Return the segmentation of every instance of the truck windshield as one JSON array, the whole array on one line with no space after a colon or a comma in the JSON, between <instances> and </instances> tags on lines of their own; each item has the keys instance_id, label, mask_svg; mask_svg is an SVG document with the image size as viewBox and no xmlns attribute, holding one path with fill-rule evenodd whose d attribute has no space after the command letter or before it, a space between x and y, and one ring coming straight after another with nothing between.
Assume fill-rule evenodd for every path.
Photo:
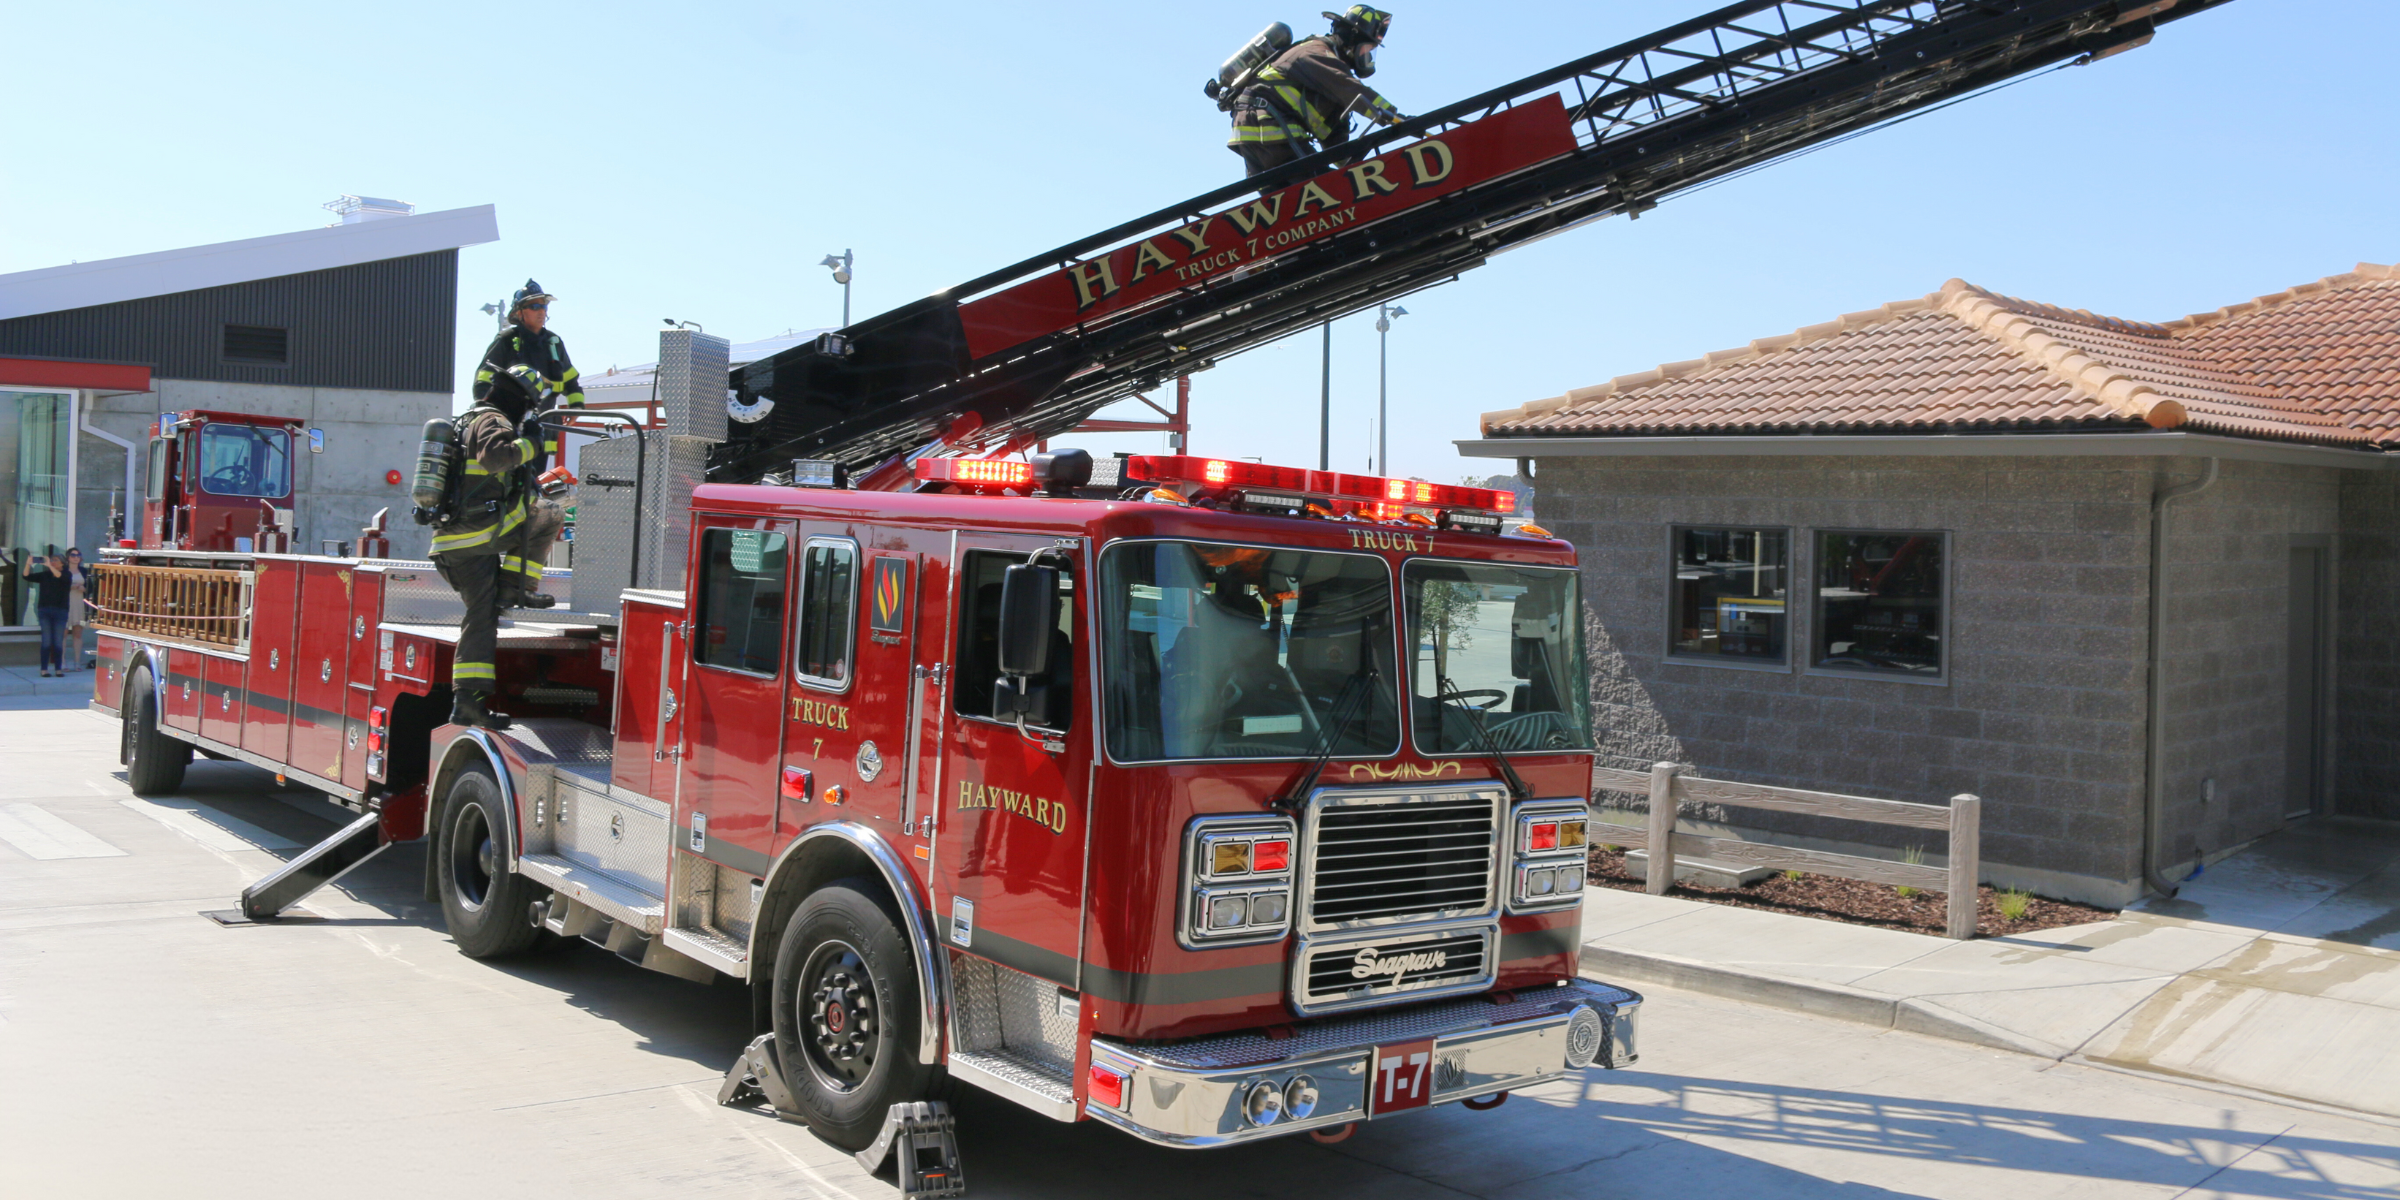
<instances>
[{"instance_id":1,"label":"truck windshield","mask_svg":"<svg viewBox=\"0 0 2400 1200\"><path fill-rule=\"evenodd\" d=\"M200 461L201 485L212 495L281 498L289 493L288 449L290 434L284 429L237 424L210 423L201 430Z\"/></svg>"},{"instance_id":2,"label":"truck windshield","mask_svg":"<svg viewBox=\"0 0 2400 1200\"><path fill-rule=\"evenodd\" d=\"M1115 545L1102 556L1101 587L1108 747L1118 761L1312 756L1319 751L1349 692L1351 718L1333 745L1332 754L1385 756L1398 749L1397 684L1388 566L1376 556L1160 540Z\"/></svg>"},{"instance_id":3,"label":"truck windshield","mask_svg":"<svg viewBox=\"0 0 2400 1200\"><path fill-rule=\"evenodd\" d=\"M1419 559L1408 562L1403 572L1412 663L1413 725L1418 750L1425 754L1474 754L1485 748L1475 731L1478 725L1502 752L1589 749L1592 743L1581 642L1577 575L1572 570Z\"/></svg>"}]
</instances>

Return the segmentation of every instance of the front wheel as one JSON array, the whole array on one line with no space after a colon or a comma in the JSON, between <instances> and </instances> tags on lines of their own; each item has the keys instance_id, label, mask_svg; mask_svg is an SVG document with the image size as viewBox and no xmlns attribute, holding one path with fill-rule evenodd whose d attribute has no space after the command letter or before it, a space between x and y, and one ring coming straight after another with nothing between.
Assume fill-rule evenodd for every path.
<instances>
[{"instance_id":1,"label":"front wheel","mask_svg":"<svg viewBox=\"0 0 2400 1200\"><path fill-rule=\"evenodd\" d=\"M461 952L472 958L492 960L521 954L535 946L543 931L529 921L530 906L539 889L508 869L505 853L506 808L497 783L487 767L479 763L459 772L441 809L440 831L434 850L436 880L447 928Z\"/></svg>"},{"instance_id":2,"label":"front wheel","mask_svg":"<svg viewBox=\"0 0 2400 1200\"><path fill-rule=\"evenodd\" d=\"M123 716L121 760L127 768L127 780L130 790L138 795L168 793L179 789L192 756L192 746L163 733L158 726L158 703L150 666L138 667L126 681L120 700Z\"/></svg>"},{"instance_id":3,"label":"front wheel","mask_svg":"<svg viewBox=\"0 0 2400 1200\"><path fill-rule=\"evenodd\" d=\"M784 931L775 965L772 1010L777 1047L790 1088L809 1127L831 1144L854 1152L871 1144L892 1104L925 1099L939 1082L939 1068L918 1062L920 996L915 967L898 923L871 880L846 878L819 889L802 904Z\"/></svg>"}]
</instances>

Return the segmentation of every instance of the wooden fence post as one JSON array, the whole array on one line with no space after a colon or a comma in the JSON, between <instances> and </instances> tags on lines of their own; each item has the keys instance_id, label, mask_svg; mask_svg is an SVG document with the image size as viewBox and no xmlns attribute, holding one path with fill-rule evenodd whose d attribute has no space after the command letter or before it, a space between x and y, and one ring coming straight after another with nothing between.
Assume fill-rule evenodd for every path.
<instances>
[{"instance_id":1,"label":"wooden fence post","mask_svg":"<svg viewBox=\"0 0 2400 1200\"><path fill-rule=\"evenodd\" d=\"M1956 939L1971 939L1977 932L1980 842L1980 798L1971 794L1960 794L1951 799L1948 855L1947 936Z\"/></svg>"},{"instance_id":2,"label":"wooden fence post","mask_svg":"<svg viewBox=\"0 0 2400 1200\"><path fill-rule=\"evenodd\" d=\"M1678 803L1674 794L1674 780L1681 767L1675 762L1656 762L1651 770L1646 851L1647 855L1646 892L1653 895L1665 895L1673 881L1675 872L1673 836L1678 814Z\"/></svg>"}]
</instances>

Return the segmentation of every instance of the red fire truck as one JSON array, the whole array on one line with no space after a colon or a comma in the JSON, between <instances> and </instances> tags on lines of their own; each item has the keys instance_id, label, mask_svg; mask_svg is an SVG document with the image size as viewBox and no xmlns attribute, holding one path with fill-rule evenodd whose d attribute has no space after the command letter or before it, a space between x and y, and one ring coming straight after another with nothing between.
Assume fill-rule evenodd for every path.
<instances>
[{"instance_id":1,"label":"red fire truck","mask_svg":"<svg viewBox=\"0 0 2400 1200\"><path fill-rule=\"evenodd\" d=\"M975 1084L1062 1120L1096 1120L1167 1146L1205 1147L1298 1131L1335 1138L1356 1122L1452 1101L1487 1107L1515 1088L1633 1059L1637 996L1576 974L1592 738L1575 559L1567 544L1509 520L1509 493L1171 454L1094 461L1077 451L1017 456L1109 404L1243 350L1451 279L1500 252L2055 63L2103 60L2222 0L1747 0L1143 217L727 373L724 342L684 329L661 335L662 428L585 447L574 571L553 580L561 608L516 615L497 651L505 732L445 725L459 607L427 564L389 559L370 528L356 558L281 554L272 511L245 552L208 514L154 520L96 578L103 655L94 706L121 719L131 786L171 791L194 750L274 770L360 809L356 822L243 893L242 912L266 920L394 842L429 837L426 883L462 952L492 958L579 936L663 972L747 980L758 1038L729 1073L723 1099L761 1098L873 1162L898 1145L909 1192L954 1192L960 1176L932 1092L945 1078ZM152 485L154 514L199 495L257 497L205 467ZM239 421L195 413L160 434L202 437Z\"/></svg>"},{"instance_id":2,"label":"red fire truck","mask_svg":"<svg viewBox=\"0 0 2400 1200\"><path fill-rule=\"evenodd\" d=\"M193 748L263 766L373 810L357 827L244 897L261 918L389 843L432 833L428 880L462 952L496 958L556 936L585 936L655 969L750 979L794 1108L828 1139L856 1150L946 1073L1066 1120L1093 1118L1167 1145L1208 1146L1499 1094L1589 1065L1630 1062L1635 995L1575 977L1590 744L1572 551L1537 531L1500 532L1509 493L1178 457L1123 460L1124 479L1095 490L1064 452L1026 460L922 459L919 493L707 485L691 500L688 591L626 591L616 621L517 622L500 643L505 733L442 725L455 628L407 618L441 599L421 565L294 555L131 554L119 583L246 592L235 645L131 631L156 604L110 589L97 704L121 716L134 788L171 790Z\"/></svg>"}]
</instances>

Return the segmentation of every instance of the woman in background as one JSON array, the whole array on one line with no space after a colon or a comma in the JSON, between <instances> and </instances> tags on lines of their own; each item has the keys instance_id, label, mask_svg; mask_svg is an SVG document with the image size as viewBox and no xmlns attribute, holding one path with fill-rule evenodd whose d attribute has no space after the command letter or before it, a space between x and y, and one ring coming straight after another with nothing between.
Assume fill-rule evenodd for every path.
<instances>
[{"instance_id":1,"label":"woman in background","mask_svg":"<svg viewBox=\"0 0 2400 1200\"><path fill-rule=\"evenodd\" d=\"M86 669L83 645L85 627L90 622L86 591L90 579L79 549L70 547L65 556L66 567L70 577L64 670Z\"/></svg>"}]
</instances>

